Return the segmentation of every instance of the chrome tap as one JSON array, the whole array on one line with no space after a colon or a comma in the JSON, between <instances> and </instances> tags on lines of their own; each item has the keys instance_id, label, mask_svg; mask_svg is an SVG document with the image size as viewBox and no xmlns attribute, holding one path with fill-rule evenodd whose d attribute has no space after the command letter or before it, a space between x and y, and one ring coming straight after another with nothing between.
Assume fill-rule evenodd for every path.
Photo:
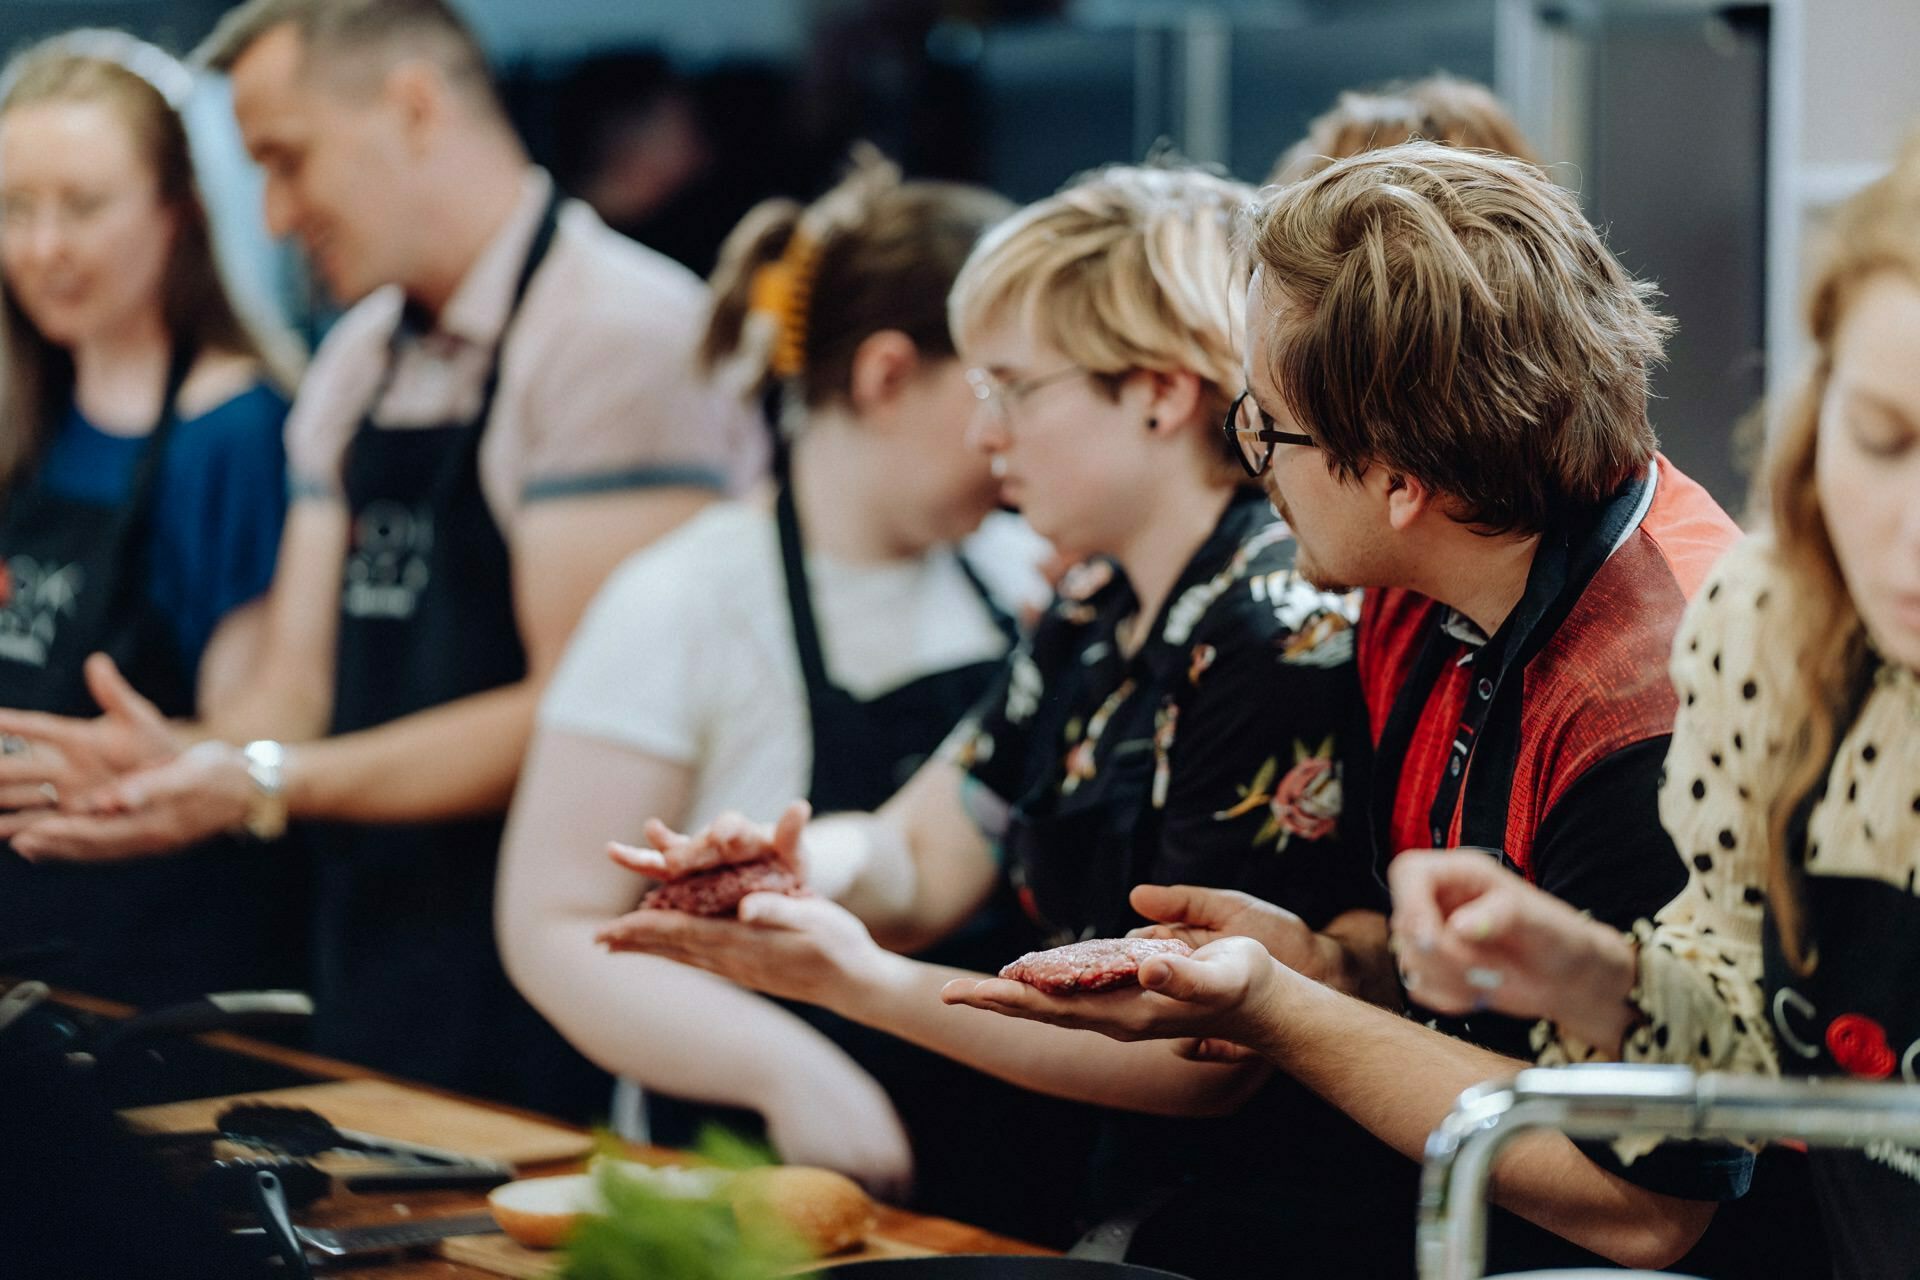
<instances>
[{"instance_id":1,"label":"chrome tap","mask_svg":"<svg viewBox=\"0 0 1920 1280\"><path fill-rule=\"evenodd\" d=\"M1750 1142L1793 1137L1814 1146L1859 1146L1875 1139L1920 1144L1920 1086L1833 1079L1795 1081L1723 1073L1697 1074L1687 1067L1613 1064L1527 1069L1505 1082L1491 1082L1468 1089L1427 1141L1421 1189L1417 1251L1421 1280L1480 1280L1485 1266L1486 1198L1493 1162L1503 1145L1529 1129L1547 1129L1580 1139L1614 1139L1629 1136Z\"/></svg>"}]
</instances>

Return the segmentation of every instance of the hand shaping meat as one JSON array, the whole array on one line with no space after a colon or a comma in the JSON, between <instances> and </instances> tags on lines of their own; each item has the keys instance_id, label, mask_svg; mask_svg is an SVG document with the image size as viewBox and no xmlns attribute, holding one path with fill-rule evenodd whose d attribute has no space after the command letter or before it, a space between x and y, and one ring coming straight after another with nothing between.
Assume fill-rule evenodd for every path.
<instances>
[{"instance_id":1,"label":"hand shaping meat","mask_svg":"<svg viewBox=\"0 0 1920 1280\"><path fill-rule=\"evenodd\" d=\"M1186 943L1173 939L1123 938L1082 941L1045 951L1029 953L1004 967L997 976L1025 983L1044 992L1057 995L1093 993L1137 983L1140 964L1151 955L1188 956L1193 951Z\"/></svg>"},{"instance_id":2,"label":"hand shaping meat","mask_svg":"<svg viewBox=\"0 0 1920 1280\"><path fill-rule=\"evenodd\" d=\"M681 835L655 819L647 824L645 848L612 843L608 853L617 863L660 881L640 902L640 908L675 910L708 917L736 917L740 901L750 893L769 892L793 895L805 894L799 849L800 836L811 813L805 801L796 801L771 828L751 821L736 813L721 814L703 831Z\"/></svg>"},{"instance_id":3,"label":"hand shaping meat","mask_svg":"<svg viewBox=\"0 0 1920 1280\"><path fill-rule=\"evenodd\" d=\"M757 861L726 864L657 885L641 899L640 908L675 910L708 917L736 917L740 901L750 893L767 892L802 896L806 893L799 874L782 862L770 856Z\"/></svg>"}]
</instances>

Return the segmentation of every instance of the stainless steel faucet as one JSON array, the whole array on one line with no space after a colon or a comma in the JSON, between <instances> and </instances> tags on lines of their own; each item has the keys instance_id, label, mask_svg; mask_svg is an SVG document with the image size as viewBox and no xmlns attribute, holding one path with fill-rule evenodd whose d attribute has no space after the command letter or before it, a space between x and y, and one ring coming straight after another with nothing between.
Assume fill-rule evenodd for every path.
<instances>
[{"instance_id":1,"label":"stainless steel faucet","mask_svg":"<svg viewBox=\"0 0 1920 1280\"><path fill-rule=\"evenodd\" d=\"M1845 1080L1794 1081L1722 1073L1698 1074L1686 1067L1612 1064L1526 1069L1507 1082L1492 1082L1469 1089L1428 1139L1422 1180L1417 1247L1421 1280L1477 1280L1484 1274L1488 1183L1496 1156L1509 1140L1530 1129L1550 1129L1578 1139L1614 1139L1629 1135L1685 1139L1720 1139L1749 1142L1793 1137L1814 1146L1857 1147L1876 1140L1920 1144L1920 1086Z\"/></svg>"}]
</instances>

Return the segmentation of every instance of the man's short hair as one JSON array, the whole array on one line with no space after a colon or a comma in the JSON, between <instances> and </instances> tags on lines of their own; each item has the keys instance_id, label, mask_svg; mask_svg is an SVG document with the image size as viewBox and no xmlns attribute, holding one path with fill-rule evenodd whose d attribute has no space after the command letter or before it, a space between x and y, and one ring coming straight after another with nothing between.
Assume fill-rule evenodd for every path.
<instances>
[{"instance_id":1,"label":"man's short hair","mask_svg":"<svg viewBox=\"0 0 1920 1280\"><path fill-rule=\"evenodd\" d=\"M479 105L496 114L502 110L484 51L470 28L448 0L248 0L226 14L194 55L195 63L224 74L263 36L286 25L298 32L308 67L322 66L332 81L374 87L398 61L422 58L438 67L449 83Z\"/></svg>"},{"instance_id":2,"label":"man's short hair","mask_svg":"<svg viewBox=\"0 0 1920 1280\"><path fill-rule=\"evenodd\" d=\"M1569 194L1533 165L1508 157L1416 141L1355 156L1291 186L1267 189L1249 210L1249 249L1268 302L1281 310L1265 359L1285 402L1324 451L1335 473L1356 476L1374 464L1420 481L1451 500L1454 518L1489 532L1538 532L1559 507L1601 502L1649 462L1658 444L1647 417L1648 378L1673 324L1648 305L1654 286L1628 276Z\"/></svg>"}]
</instances>

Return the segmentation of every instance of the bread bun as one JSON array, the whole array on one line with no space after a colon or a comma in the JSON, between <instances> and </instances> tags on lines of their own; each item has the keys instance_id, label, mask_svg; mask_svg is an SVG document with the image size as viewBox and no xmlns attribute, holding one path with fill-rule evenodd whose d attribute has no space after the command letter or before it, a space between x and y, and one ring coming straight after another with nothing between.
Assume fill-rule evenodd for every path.
<instances>
[{"instance_id":1,"label":"bread bun","mask_svg":"<svg viewBox=\"0 0 1920 1280\"><path fill-rule=\"evenodd\" d=\"M834 1171L809 1167L767 1167L730 1175L714 1169L684 1169L596 1159L593 1173L522 1179L492 1189L487 1204L497 1224L511 1239L530 1248L557 1249L583 1217L608 1212L596 1183L598 1172L611 1163L616 1176L645 1184L660 1194L696 1198L723 1195L745 1230L768 1221L793 1235L818 1256L839 1252L863 1242L878 1224L876 1207L856 1182Z\"/></svg>"},{"instance_id":2,"label":"bread bun","mask_svg":"<svg viewBox=\"0 0 1920 1280\"><path fill-rule=\"evenodd\" d=\"M591 1174L578 1174L518 1180L496 1187L488 1194L488 1207L499 1227L512 1239L527 1247L549 1249L558 1247L583 1216L606 1211Z\"/></svg>"},{"instance_id":3,"label":"bread bun","mask_svg":"<svg viewBox=\"0 0 1920 1280\"><path fill-rule=\"evenodd\" d=\"M736 1216L745 1228L770 1219L794 1234L818 1256L837 1253L862 1243L877 1227L877 1211L872 1201L855 1181L829 1169L808 1167L767 1167L744 1171L734 1178L728 1190Z\"/></svg>"}]
</instances>

